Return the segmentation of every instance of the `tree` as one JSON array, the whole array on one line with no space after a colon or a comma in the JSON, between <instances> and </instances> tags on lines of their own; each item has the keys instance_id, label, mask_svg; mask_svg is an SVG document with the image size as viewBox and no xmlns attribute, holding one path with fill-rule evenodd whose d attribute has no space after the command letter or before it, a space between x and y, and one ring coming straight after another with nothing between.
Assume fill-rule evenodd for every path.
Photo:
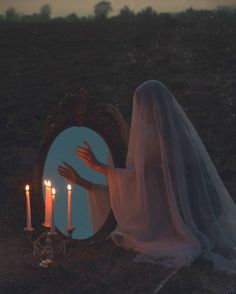
<instances>
[{"instance_id":1,"label":"tree","mask_svg":"<svg viewBox=\"0 0 236 294\"><path fill-rule=\"evenodd\" d=\"M134 13L127 5L123 7L120 11L119 16L123 18L128 19L132 18L134 15Z\"/></svg>"},{"instance_id":2,"label":"tree","mask_svg":"<svg viewBox=\"0 0 236 294\"><path fill-rule=\"evenodd\" d=\"M18 13L17 13L15 8L11 7L7 9L5 13L5 20L8 22L15 22L19 20L19 16Z\"/></svg>"},{"instance_id":3,"label":"tree","mask_svg":"<svg viewBox=\"0 0 236 294\"><path fill-rule=\"evenodd\" d=\"M64 18L64 19L69 22L73 22L78 21L78 17L76 13L72 13L68 15Z\"/></svg>"},{"instance_id":4,"label":"tree","mask_svg":"<svg viewBox=\"0 0 236 294\"><path fill-rule=\"evenodd\" d=\"M229 15L234 13L236 9L236 7L234 7L221 5L219 6L218 6L216 11L218 15L223 15L221 16L225 15Z\"/></svg>"},{"instance_id":5,"label":"tree","mask_svg":"<svg viewBox=\"0 0 236 294\"><path fill-rule=\"evenodd\" d=\"M140 11L137 15L142 18L148 18L146 19L153 17L155 17L157 15L156 10L155 12L151 6L149 6Z\"/></svg>"},{"instance_id":6,"label":"tree","mask_svg":"<svg viewBox=\"0 0 236 294\"><path fill-rule=\"evenodd\" d=\"M45 21L49 21L51 17L51 14L52 10L50 5L46 4L47 5L43 5L40 10L40 14L39 15L41 20Z\"/></svg>"},{"instance_id":7,"label":"tree","mask_svg":"<svg viewBox=\"0 0 236 294\"><path fill-rule=\"evenodd\" d=\"M94 6L94 10L95 16L96 18L100 18L105 19L112 10L112 6L110 2L106 1L102 1L98 3Z\"/></svg>"}]
</instances>

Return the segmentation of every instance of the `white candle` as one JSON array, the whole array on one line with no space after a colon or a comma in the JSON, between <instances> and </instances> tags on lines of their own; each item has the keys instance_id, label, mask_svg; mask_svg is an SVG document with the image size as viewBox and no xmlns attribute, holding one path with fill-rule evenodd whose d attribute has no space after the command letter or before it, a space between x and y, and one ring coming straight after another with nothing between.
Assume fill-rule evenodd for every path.
<instances>
[{"instance_id":1,"label":"white candle","mask_svg":"<svg viewBox=\"0 0 236 294\"><path fill-rule=\"evenodd\" d=\"M70 184L68 185L67 186L68 198L67 213L68 218L67 225L67 230L72 230L72 188Z\"/></svg>"},{"instance_id":2,"label":"white candle","mask_svg":"<svg viewBox=\"0 0 236 294\"><path fill-rule=\"evenodd\" d=\"M52 188L52 195L51 200L52 198L51 207L51 234L54 234L55 233L55 229L54 216L55 202L55 198L56 192L55 188Z\"/></svg>"},{"instance_id":3,"label":"white candle","mask_svg":"<svg viewBox=\"0 0 236 294\"><path fill-rule=\"evenodd\" d=\"M46 188L45 189L45 220L43 225L48 228L51 227L51 215L52 207L51 209L52 203L52 195L51 182L46 180L44 182Z\"/></svg>"},{"instance_id":4,"label":"white candle","mask_svg":"<svg viewBox=\"0 0 236 294\"><path fill-rule=\"evenodd\" d=\"M26 185L25 189L26 195L26 207L27 223L27 227L23 230L28 231L33 231L34 229L32 228L31 217L31 212L30 195L30 190L29 192L30 188L29 185Z\"/></svg>"}]
</instances>

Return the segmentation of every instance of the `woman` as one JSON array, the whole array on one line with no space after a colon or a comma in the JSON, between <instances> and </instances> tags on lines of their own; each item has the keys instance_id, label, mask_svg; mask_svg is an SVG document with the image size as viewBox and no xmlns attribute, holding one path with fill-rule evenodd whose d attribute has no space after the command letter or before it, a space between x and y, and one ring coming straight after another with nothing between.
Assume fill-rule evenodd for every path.
<instances>
[{"instance_id":1,"label":"woman","mask_svg":"<svg viewBox=\"0 0 236 294\"><path fill-rule=\"evenodd\" d=\"M107 106L109 111L113 113L121 127L121 131L124 141L128 142L128 152L126 162L126 170L107 166L97 161L89 145L77 149L78 156L92 168L108 176L108 183L111 206L119 227L110 235L117 245L137 251L135 262L153 262L161 264L167 267L178 267L184 264L189 264L199 256L213 262L215 269L236 272L236 206L224 185L198 134L183 110L173 95L160 81L150 80L139 86L134 93L131 126L129 134L127 125L122 117L114 108ZM60 167L61 174L66 177L66 173L73 173L73 169Z\"/></svg>"}]
</instances>

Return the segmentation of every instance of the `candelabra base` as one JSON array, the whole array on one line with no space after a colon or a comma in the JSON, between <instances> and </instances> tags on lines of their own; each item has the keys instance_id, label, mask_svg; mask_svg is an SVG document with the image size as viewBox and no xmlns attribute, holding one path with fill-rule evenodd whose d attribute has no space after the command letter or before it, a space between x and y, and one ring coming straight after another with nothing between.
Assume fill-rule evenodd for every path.
<instances>
[{"instance_id":1,"label":"candelabra base","mask_svg":"<svg viewBox=\"0 0 236 294\"><path fill-rule=\"evenodd\" d=\"M47 267L55 261L61 255L66 253L66 242L61 235L56 232L46 232L42 234L33 242L34 244L34 255L39 257L40 261L39 265L44 268Z\"/></svg>"},{"instance_id":2,"label":"candelabra base","mask_svg":"<svg viewBox=\"0 0 236 294\"><path fill-rule=\"evenodd\" d=\"M33 232L34 230L35 229L31 227L28 227L24 228L24 231L27 232Z\"/></svg>"}]
</instances>

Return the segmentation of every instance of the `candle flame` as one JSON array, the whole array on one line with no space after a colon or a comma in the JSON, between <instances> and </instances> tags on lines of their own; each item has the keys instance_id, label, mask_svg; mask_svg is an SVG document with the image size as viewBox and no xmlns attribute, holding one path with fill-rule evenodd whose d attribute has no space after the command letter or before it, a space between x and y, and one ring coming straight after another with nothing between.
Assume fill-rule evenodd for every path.
<instances>
[{"instance_id":1,"label":"candle flame","mask_svg":"<svg viewBox=\"0 0 236 294\"><path fill-rule=\"evenodd\" d=\"M51 187L51 181L49 180L44 180L44 182L45 186L50 187Z\"/></svg>"},{"instance_id":2,"label":"candle flame","mask_svg":"<svg viewBox=\"0 0 236 294\"><path fill-rule=\"evenodd\" d=\"M72 190L72 186L69 184L68 183L67 188L70 192Z\"/></svg>"},{"instance_id":3,"label":"candle flame","mask_svg":"<svg viewBox=\"0 0 236 294\"><path fill-rule=\"evenodd\" d=\"M26 185L25 188L26 191L29 191L30 189L29 185Z\"/></svg>"},{"instance_id":4,"label":"candle flame","mask_svg":"<svg viewBox=\"0 0 236 294\"><path fill-rule=\"evenodd\" d=\"M56 193L56 189L54 188L52 188L52 195L56 196L55 195Z\"/></svg>"}]
</instances>

